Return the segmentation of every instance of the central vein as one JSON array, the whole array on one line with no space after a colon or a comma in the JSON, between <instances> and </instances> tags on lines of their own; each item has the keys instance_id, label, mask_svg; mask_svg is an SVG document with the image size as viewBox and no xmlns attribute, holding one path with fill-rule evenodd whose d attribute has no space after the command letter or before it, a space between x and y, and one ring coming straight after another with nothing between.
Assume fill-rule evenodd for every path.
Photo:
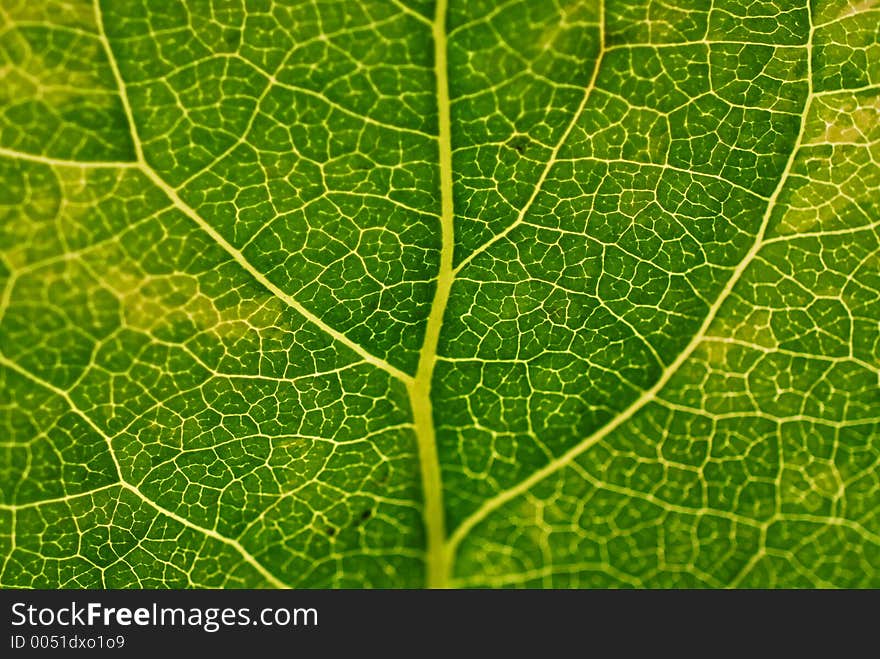
<instances>
[{"instance_id":1,"label":"central vein","mask_svg":"<svg viewBox=\"0 0 880 659\"><path fill-rule=\"evenodd\" d=\"M440 225L442 242L436 288L425 332L417 372L408 386L417 439L422 480L424 521L426 536L427 587L440 588L447 586L449 572L449 556L447 552L441 472L438 456L431 398L431 384L437 357L438 342L453 280L454 226L452 180L452 157L447 56L446 26L447 0L437 0L433 27L434 55L438 117L438 140L441 205Z\"/></svg>"}]
</instances>

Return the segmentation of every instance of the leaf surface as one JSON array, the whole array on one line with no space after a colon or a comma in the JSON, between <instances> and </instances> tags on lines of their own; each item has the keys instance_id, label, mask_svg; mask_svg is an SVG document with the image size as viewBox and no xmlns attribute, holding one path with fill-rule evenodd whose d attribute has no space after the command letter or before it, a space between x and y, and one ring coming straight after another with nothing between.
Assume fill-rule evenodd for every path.
<instances>
[{"instance_id":1,"label":"leaf surface","mask_svg":"<svg viewBox=\"0 0 880 659\"><path fill-rule=\"evenodd\" d=\"M880 587L880 35L876 2L604 1L322 0L318 1L12 0L0 8L0 443L0 584L9 587L511 587Z\"/></svg>"}]
</instances>

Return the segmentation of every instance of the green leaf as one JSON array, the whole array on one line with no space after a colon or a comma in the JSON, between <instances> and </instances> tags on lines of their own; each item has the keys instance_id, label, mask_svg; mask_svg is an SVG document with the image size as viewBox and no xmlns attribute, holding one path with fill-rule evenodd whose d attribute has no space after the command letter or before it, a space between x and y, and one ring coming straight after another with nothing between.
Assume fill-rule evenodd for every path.
<instances>
[{"instance_id":1,"label":"green leaf","mask_svg":"<svg viewBox=\"0 0 880 659\"><path fill-rule=\"evenodd\" d=\"M870 0L563 1L291 0L10 0L0 10L0 550L3 587L295 587L546 586L879 587L880 579L880 6Z\"/></svg>"}]
</instances>

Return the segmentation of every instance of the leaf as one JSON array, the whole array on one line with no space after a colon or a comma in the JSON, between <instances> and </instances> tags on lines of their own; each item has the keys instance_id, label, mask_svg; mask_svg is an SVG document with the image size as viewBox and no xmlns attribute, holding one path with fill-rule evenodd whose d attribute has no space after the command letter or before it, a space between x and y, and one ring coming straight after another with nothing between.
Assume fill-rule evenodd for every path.
<instances>
[{"instance_id":1,"label":"leaf","mask_svg":"<svg viewBox=\"0 0 880 659\"><path fill-rule=\"evenodd\" d=\"M0 11L0 313L3 451L0 484L0 583L6 587L139 587L698 586L723 587L880 586L880 213L880 5L852 0L780 2L619 0L570 2L385 0L331 1L11 0Z\"/></svg>"}]
</instances>

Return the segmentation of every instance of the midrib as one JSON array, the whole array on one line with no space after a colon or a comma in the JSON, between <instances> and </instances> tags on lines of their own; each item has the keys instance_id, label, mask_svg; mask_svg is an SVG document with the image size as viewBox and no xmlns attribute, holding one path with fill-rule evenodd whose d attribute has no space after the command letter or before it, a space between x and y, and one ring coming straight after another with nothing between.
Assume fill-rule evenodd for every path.
<instances>
[{"instance_id":1,"label":"midrib","mask_svg":"<svg viewBox=\"0 0 880 659\"><path fill-rule=\"evenodd\" d=\"M446 23L447 0L438 0L433 25L434 56L438 115L438 147L441 201L440 227L441 231L441 254L435 292L428 318L417 371L408 388L417 439L423 494L423 512L426 537L426 585L430 588L443 588L448 584L449 556L447 552L441 472L438 456L431 398L431 384L437 357L438 342L453 280L454 228L451 129L448 77Z\"/></svg>"},{"instance_id":2,"label":"midrib","mask_svg":"<svg viewBox=\"0 0 880 659\"><path fill-rule=\"evenodd\" d=\"M426 536L426 585L430 588L445 588L451 585L451 573L457 547L457 537L447 538L441 469L438 455L431 397L431 384L436 363L439 337L455 276L476 254L472 254L457 268L453 267L454 237L453 181L450 104L448 77L446 17L449 0L438 0L432 25L438 114L438 142L441 201L440 223L442 244L436 289L428 319L416 376L407 383L417 439L423 495L423 517ZM599 19L600 51L580 105L546 165L531 197L522 210L518 219L496 239L503 237L520 222L543 186L544 181L594 89L604 50L604 2L599 2ZM481 252L495 243L494 239L476 251Z\"/></svg>"}]
</instances>

